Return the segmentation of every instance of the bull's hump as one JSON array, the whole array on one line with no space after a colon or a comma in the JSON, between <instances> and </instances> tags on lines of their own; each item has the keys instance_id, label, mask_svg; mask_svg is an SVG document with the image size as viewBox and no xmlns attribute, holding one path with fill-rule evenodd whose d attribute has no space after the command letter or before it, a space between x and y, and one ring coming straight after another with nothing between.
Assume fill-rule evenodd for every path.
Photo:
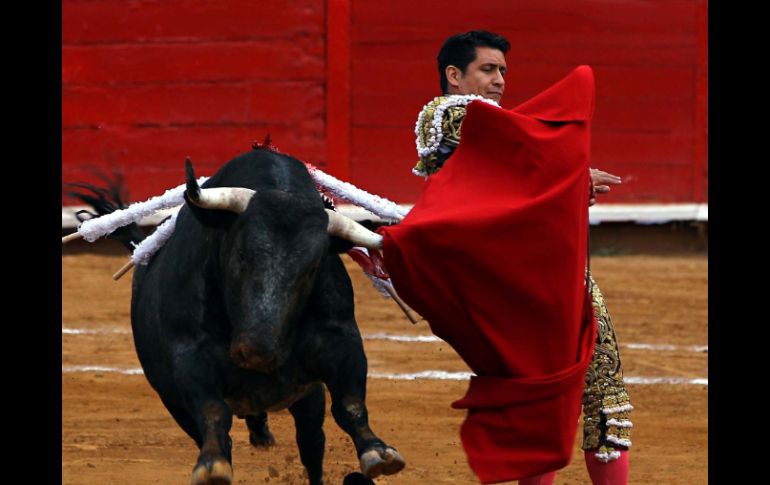
<instances>
[{"instance_id":1,"label":"bull's hump","mask_svg":"<svg viewBox=\"0 0 770 485\"><path fill-rule=\"evenodd\" d=\"M315 186L304 164L290 156L265 150L254 150L243 154L227 162L207 183L212 187L236 186L250 188L256 190L277 190L288 192L302 193L307 192L312 194L315 190Z\"/></svg>"}]
</instances>

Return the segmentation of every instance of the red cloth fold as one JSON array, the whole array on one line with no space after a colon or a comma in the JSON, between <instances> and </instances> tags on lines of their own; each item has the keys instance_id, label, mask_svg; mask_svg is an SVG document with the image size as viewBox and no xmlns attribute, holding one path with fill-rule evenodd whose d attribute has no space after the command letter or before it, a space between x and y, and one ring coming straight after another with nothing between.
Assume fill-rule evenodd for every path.
<instances>
[{"instance_id":1,"label":"red cloth fold","mask_svg":"<svg viewBox=\"0 0 770 485\"><path fill-rule=\"evenodd\" d=\"M399 295L428 321L433 332L450 344L476 374L465 397L452 405L469 411L460 433L471 467L483 483L509 481L560 468L568 463L577 428L584 377L593 349L595 324L585 280L588 222L590 125L594 104L594 85L591 67L581 66L553 86L510 111L476 101L468 105L459 146L438 173L430 177L414 207L400 224L379 229L384 237L384 256L391 279Z\"/></svg>"}]
</instances>

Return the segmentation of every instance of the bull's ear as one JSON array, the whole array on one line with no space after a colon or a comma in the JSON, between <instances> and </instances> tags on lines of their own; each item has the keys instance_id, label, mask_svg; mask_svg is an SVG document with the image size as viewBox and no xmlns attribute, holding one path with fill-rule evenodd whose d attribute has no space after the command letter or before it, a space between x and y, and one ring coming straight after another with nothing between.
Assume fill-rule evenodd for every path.
<instances>
[{"instance_id":1,"label":"bull's ear","mask_svg":"<svg viewBox=\"0 0 770 485\"><path fill-rule=\"evenodd\" d=\"M188 156L185 160L186 190L184 193L184 200L194 216L199 222L205 226L217 228L230 224L235 218L235 214L231 212L223 210L201 208L195 203L200 201L201 195L201 189L197 182L190 157Z\"/></svg>"},{"instance_id":2,"label":"bull's ear","mask_svg":"<svg viewBox=\"0 0 770 485\"><path fill-rule=\"evenodd\" d=\"M212 209L207 209L199 207L190 201L188 197L187 191L185 191L184 196L185 201L193 216L204 226L215 228L225 227L231 224L237 218L237 214L226 210Z\"/></svg>"}]
</instances>

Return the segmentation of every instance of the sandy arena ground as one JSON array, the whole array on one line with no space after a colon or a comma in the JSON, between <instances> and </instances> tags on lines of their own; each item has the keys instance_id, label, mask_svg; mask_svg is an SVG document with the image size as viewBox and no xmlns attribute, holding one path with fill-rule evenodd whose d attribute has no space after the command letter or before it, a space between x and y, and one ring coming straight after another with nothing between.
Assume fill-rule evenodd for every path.
<instances>
[{"instance_id":1,"label":"sandy arena ground","mask_svg":"<svg viewBox=\"0 0 770 485\"><path fill-rule=\"evenodd\" d=\"M72 371L71 366L102 366L115 369L139 369L131 336L129 312L131 276L114 283L110 277L126 260L128 255L107 242L95 243L96 253L67 248L62 253L62 484L187 484L198 452L194 443L174 422L142 375L125 374L111 370ZM670 377L707 379L707 255L592 257L592 269L614 317L626 378ZM467 463L457 433L465 413L450 408L450 403L464 394L468 381L436 380L391 380L369 377L367 403L373 430L402 453L408 465L400 474L376 479L377 484L478 484ZM630 484L707 484L708 449L707 384L628 384L634 406ZM307 484L294 441L294 426L287 411L270 414L270 425L278 444L268 451L250 448L245 422L235 419L232 428L234 483ZM428 370L467 371L467 367L444 342L404 342L364 339L370 372L407 373ZM431 335L425 321L412 326L394 303L379 296L357 266L345 257L356 291L356 314L362 334ZM327 410L325 476L327 485L339 485L346 474L358 468L351 440L336 425ZM590 484L577 441L571 464L559 473L556 484ZM655 344L672 346L649 349L632 344Z\"/></svg>"}]
</instances>

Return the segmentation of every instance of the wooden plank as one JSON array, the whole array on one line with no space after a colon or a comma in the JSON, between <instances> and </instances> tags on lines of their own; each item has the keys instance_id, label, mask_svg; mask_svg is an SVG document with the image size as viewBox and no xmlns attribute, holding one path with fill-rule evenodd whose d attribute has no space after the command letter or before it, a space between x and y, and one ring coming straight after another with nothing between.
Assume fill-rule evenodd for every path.
<instances>
[{"instance_id":1,"label":"wooden plank","mask_svg":"<svg viewBox=\"0 0 770 485\"><path fill-rule=\"evenodd\" d=\"M509 53L526 56L531 49L548 47L562 49L586 49L602 47L625 47L662 49L689 46L694 49L697 41L697 33L688 29L669 29L644 32L630 32L623 29L612 30L596 35L586 35L584 29L577 29L554 33L545 29L529 30L524 25L518 25L493 31L507 38L512 46ZM352 26L355 48L372 48L376 50L378 46L383 48L398 47L407 48L411 46L428 50L434 57L446 38L459 30L442 26L433 27L410 24L392 26L364 25ZM627 52L623 57L634 56L636 52Z\"/></svg>"},{"instance_id":2,"label":"wooden plank","mask_svg":"<svg viewBox=\"0 0 770 485\"><path fill-rule=\"evenodd\" d=\"M62 4L62 44L125 43L137 43L167 41L242 40L285 38L300 35L324 35L324 14L323 3L316 0L297 0L290 2L282 0L272 0L256 2L252 0L229 0L225 2L214 2L207 0L165 0L161 2L127 2L123 0L84 1L64 0Z\"/></svg>"},{"instance_id":3,"label":"wooden plank","mask_svg":"<svg viewBox=\"0 0 770 485\"><path fill-rule=\"evenodd\" d=\"M151 168L133 169L129 167L121 167L124 185L128 190L128 201L133 202L144 201L154 196L162 194L167 190L184 183L185 178L184 167L178 168ZM97 186L104 186L105 182L96 177L91 169L73 168L62 172L64 182L76 181L93 184ZM211 176L217 169L219 165L198 163L193 162L196 176ZM65 186L62 198L62 205L74 205L83 203L76 199L68 196L69 189ZM109 167L100 167L108 176L113 175Z\"/></svg>"},{"instance_id":4,"label":"wooden plank","mask_svg":"<svg viewBox=\"0 0 770 485\"><path fill-rule=\"evenodd\" d=\"M496 31L504 29L510 29L557 33L568 31L577 31L592 35L615 31L638 32L681 30L695 33L695 0L656 2L576 2L568 0L525 0L513 2L504 0L490 1L469 8L465 0L425 0L418 2L410 0L392 0L388 2L353 2L353 25L390 26L404 25L405 15L408 15L410 25L425 27L429 26L447 28L456 32L467 31L469 27Z\"/></svg>"},{"instance_id":5,"label":"wooden plank","mask_svg":"<svg viewBox=\"0 0 770 485\"><path fill-rule=\"evenodd\" d=\"M596 110L593 122L593 127L598 130L633 131L645 131L663 133L668 133L673 135L692 134L694 130L693 110L694 108L692 100L652 100L618 99L605 101L597 97Z\"/></svg>"},{"instance_id":6,"label":"wooden plank","mask_svg":"<svg viewBox=\"0 0 770 485\"><path fill-rule=\"evenodd\" d=\"M225 130L189 130L185 133L149 133L141 138L127 134L121 137L99 138L92 132L90 137L83 133L76 134L65 132L63 139L62 182L85 182L104 185L92 172L96 168L108 174L117 167L125 174L126 182L133 200L144 200L184 182L184 156L191 156L198 175L211 175L224 163L235 156L249 150L253 139L263 139L265 131L253 129L238 129L230 128ZM326 170L325 161L315 155L325 153L325 144L323 138L304 138L290 143L293 131L270 129L271 134L279 148L302 160L312 161L314 165ZM66 201L64 196L62 203L71 204L75 201Z\"/></svg>"},{"instance_id":7,"label":"wooden plank","mask_svg":"<svg viewBox=\"0 0 770 485\"><path fill-rule=\"evenodd\" d=\"M157 124L161 125L176 124L248 123L255 122L285 124L299 122L307 118L320 118L324 115L325 97L323 84L316 82L289 82L279 83L246 82L230 83L161 84L108 86L65 86L62 90L62 123L64 128L83 125L118 124Z\"/></svg>"},{"instance_id":8,"label":"wooden plank","mask_svg":"<svg viewBox=\"0 0 770 485\"><path fill-rule=\"evenodd\" d=\"M411 170L417 161L413 129L401 128L363 128L353 127L351 152L353 170L351 175L356 184L379 195L401 203L413 203L424 185L423 179L412 174Z\"/></svg>"},{"instance_id":9,"label":"wooden plank","mask_svg":"<svg viewBox=\"0 0 770 485\"><path fill-rule=\"evenodd\" d=\"M212 82L252 80L271 81L301 80L308 81L324 81L323 38L309 37L297 42L275 41L231 42L195 44L110 45L88 46L63 46L62 51L62 85L77 84L116 84L207 81Z\"/></svg>"},{"instance_id":10,"label":"wooden plank","mask_svg":"<svg viewBox=\"0 0 770 485\"><path fill-rule=\"evenodd\" d=\"M356 127L352 128L353 141L350 152L355 156L363 158L369 157L390 158L389 165L398 165L399 169L409 172L416 162L418 157L415 146L415 137L413 128L404 127L392 128L381 128Z\"/></svg>"},{"instance_id":11,"label":"wooden plank","mask_svg":"<svg viewBox=\"0 0 770 485\"><path fill-rule=\"evenodd\" d=\"M91 164L99 166L118 166L138 168L142 170L171 167L183 167L184 157L189 155L195 163L221 164L240 153L250 150L253 140L262 141L268 132L279 150L316 165L325 165L324 119L316 119L289 125L278 125L254 124L246 126L237 125L199 126L176 128L138 128L109 126L102 129L65 130L62 134L62 171Z\"/></svg>"},{"instance_id":12,"label":"wooden plank","mask_svg":"<svg viewBox=\"0 0 770 485\"><path fill-rule=\"evenodd\" d=\"M363 94L384 94L391 93L406 94L415 89L421 89L430 84L432 89L437 90L439 86L437 68L434 60L428 58L417 60L399 60L387 61L363 59L353 59L351 79L352 85L352 92L356 99Z\"/></svg>"},{"instance_id":13,"label":"wooden plank","mask_svg":"<svg viewBox=\"0 0 770 485\"><path fill-rule=\"evenodd\" d=\"M353 156L353 168L352 179L354 184L361 188L397 203L413 203L419 195L424 185L424 180L420 177L415 176L407 171L399 170L395 167L387 163L392 160L375 157L359 157Z\"/></svg>"},{"instance_id":14,"label":"wooden plank","mask_svg":"<svg viewBox=\"0 0 770 485\"><path fill-rule=\"evenodd\" d=\"M570 65L587 64L594 66L691 66L696 55L696 47L693 35L681 36L668 40L658 34L634 35L612 33L598 37L587 37L583 35L560 36L556 38L538 33L527 35L522 34L509 37L512 47L505 57L509 67L514 74L516 64L550 63ZM363 42L359 37L351 50L353 60L388 61L402 61L423 60L436 67L435 58L443 40L442 32L432 31L421 35L415 40L407 40L395 32L383 32L381 41ZM371 28L361 35L371 35Z\"/></svg>"},{"instance_id":15,"label":"wooden plank","mask_svg":"<svg viewBox=\"0 0 770 485\"><path fill-rule=\"evenodd\" d=\"M669 166L676 165L691 166L693 162L693 141L696 135L674 135L667 133L629 132L607 132L594 130L592 134L592 165L598 168L609 167L615 167L625 164L636 164L652 166Z\"/></svg>"},{"instance_id":16,"label":"wooden plank","mask_svg":"<svg viewBox=\"0 0 770 485\"><path fill-rule=\"evenodd\" d=\"M614 188L608 195L602 197L601 201L605 203L677 203L692 202L694 194L692 192L692 171L690 166L651 167L643 164L626 164L612 172L623 178L623 185Z\"/></svg>"},{"instance_id":17,"label":"wooden plank","mask_svg":"<svg viewBox=\"0 0 770 485\"><path fill-rule=\"evenodd\" d=\"M708 196L708 20L708 5L707 0L698 2L698 40L697 63L695 83L695 95L696 99L694 112L695 124L695 133L693 173L693 182L694 202L708 202Z\"/></svg>"},{"instance_id":18,"label":"wooden plank","mask_svg":"<svg viewBox=\"0 0 770 485\"><path fill-rule=\"evenodd\" d=\"M597 96L607 99L614 99L619 98L643 100L686 100L693 103L695 99L694 87L695 77L694 62L687 66L679 67L657 66L650 65L644 66L603 66L593 67L596 81Z\"/></svg>"},{"instance_id":19,"label":"wooden plank","mask_svg":"<svg viewBox=\"0 0 770 485\"><path fill-rule=\"evenodd\" d=\"M351 114L353 126L358 127L403 127L412 132L418 115L424 105L432 99L437 90L422 90L413 94L397 91L391 94L371 95L359 95L354 98Z\"/></svg>"},{"instance_id":20,"label":"wooden plank","mask_svg":"<svg viewBox=\"0 0 770 485\"><path fill-rule=\"evenodd\" d=\"M344 180L350 178L350 135L351 113L351 72L350 49L350 0L329 0L328 5L327 44L327 92L326 100L327 158L330 174Z\"/></svg>"},{"instance_id":21,"label":"wooden plank","mask_svg":"<svg viewBox=\"0 0 770 485\"><path fill-rule=\"evenodd\" d=\"M687 66L639 66L607 65L593 66L596 82L598 96L653 99L694 99L694 62ZM423 89L427 86L438 85L437 67L433 59L407 60L354 59L352 81L354 95L410 92L415 89ZM578 64L553 63L515 64L509 63L506 79L506 96L512 94L533 96L568 75Z\"/></svg>"}]
</instances>

